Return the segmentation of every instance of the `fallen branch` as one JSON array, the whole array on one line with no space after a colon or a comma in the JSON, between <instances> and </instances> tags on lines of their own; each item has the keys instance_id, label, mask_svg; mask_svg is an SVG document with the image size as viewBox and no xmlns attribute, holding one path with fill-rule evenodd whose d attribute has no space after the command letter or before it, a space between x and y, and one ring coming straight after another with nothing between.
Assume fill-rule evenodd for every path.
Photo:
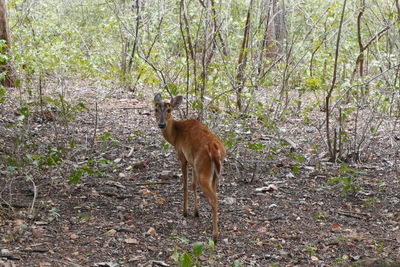
<instances>
[{"instance_id":1,"label":"fallen branch","mask_svg":"<svg viewBox=\"0 0 400 267\"><path fill-rule=\"evenodd\" d=\"M21 250L21 252L30 253L45 253L49 252L49 249L40 248L36 248L34 249L25 249Z\"/></svg>"},{"instance_id":2,"label":"fallen branch","mask_svg":"<svg viewBox=\"0 0 400 267\"><path fill-rule=\"evenodd\" d=\"M368 217L371 215L367 213L350 212L342 211L338 211L337 213L341 215L342 215L355 218L360 219L364 219L364 217Z\"/></svg>"},{"instance_id":3,"label":"fallen branch","mask_svg":"<svg viewBox=\"0 0 400 267\"><path fill-rule=\"evenodd\" d=\"M157 185L168 184L172 184L169 182L150 182L148 183L136 183L133 185L142 186L146 186Z\"/></svg>"}]
</instances>

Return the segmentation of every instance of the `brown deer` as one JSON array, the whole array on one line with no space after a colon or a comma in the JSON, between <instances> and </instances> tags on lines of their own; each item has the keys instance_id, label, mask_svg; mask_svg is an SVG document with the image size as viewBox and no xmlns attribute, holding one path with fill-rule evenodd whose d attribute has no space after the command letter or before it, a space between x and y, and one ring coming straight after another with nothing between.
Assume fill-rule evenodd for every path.
<instances>
[{"instance_id":1,"label":"brown deer","mask_svg":"<svg viewBox=\"0 0 400 267\"><path fill-rule=\"evenodd\" d=\"M177 121L172 118L172 111L182 103L183 96L176 96L169 101L163 101L160 94L156 94L154 98L155 106L155 115L158 123L158 127L162 130L163 137L175 148L180 164L182 172L183 190L183 215L187 216L188 199L187 176L187 166L188 162L192 166L193 172L192 186L194 197L194 216L199 216L199 203L196 188L199 183L201 189L211 206L211 210L213 227L213 239L216 243L219 234L218 229L218 208L217 189L219 177L221 173L222 165L226 152L222 142L207 129L203 124L198 121L193 119Z\"/></svg>"}]
</instances>

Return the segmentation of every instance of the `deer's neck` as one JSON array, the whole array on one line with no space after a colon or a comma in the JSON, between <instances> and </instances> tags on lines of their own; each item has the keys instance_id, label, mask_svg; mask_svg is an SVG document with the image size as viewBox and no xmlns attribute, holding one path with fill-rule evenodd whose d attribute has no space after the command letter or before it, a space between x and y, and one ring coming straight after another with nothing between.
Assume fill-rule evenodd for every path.
<instances>
[{"instance_id":1,"label":"deer's neck","mask_svg":"<svg viewBox=\"0 0 400 267\"><path fill-rule=\"evenodd\" d=\"M172 145L175 146L176 136L176 123L178 123L174 120L172 119L167 123L167 127L162 130L162 134L163 136L166 140L168 142Z\"/></svg>"}]
</instances>

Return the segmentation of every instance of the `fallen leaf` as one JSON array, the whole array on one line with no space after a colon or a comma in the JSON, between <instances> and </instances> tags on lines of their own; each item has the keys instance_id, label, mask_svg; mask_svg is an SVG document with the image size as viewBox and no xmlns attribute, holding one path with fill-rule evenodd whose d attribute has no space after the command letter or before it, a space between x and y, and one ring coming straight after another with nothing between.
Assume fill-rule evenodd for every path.
<instances>
[{"instance_id":1,"label":"fallen leaf","mask_svg":"<svg viewBox=\"0 0 400 267\"><path fill-rule=\"evenodd\" d=\"M137 255L139 256L134 256L130 258L129 258L128 262L130 262L144 260L146 259L145 256L141 255Z\"/></svg>"},{"instance_id":2,"label":"fallen leaf","mask_svg":"<svg viewBox=\"0 0 400 267\"><path fill-rule=\"evenodd\" d=\"M158 204L163 204L167 201L165 199L161 198L157 198L155 202Z\"/></svg>"},{"instance_id":3,"label":"fallen leaf","mask_svg":"<svg viewBox=\"0 0 400 267\"><path fill-rule=\"evenodd\" d=\"M147 246L147 250L148 249L152 251L159 251L159 248L155 246Z\"/></svg>"},{"instance_id":4,"label":"fallen leaf","mask_svg":"<svg viewBox=\"0 0 400 267\"><path fill-rule=\"evenodd\" d=\"M79 236L77 234L73 233L72 232L69 236L70 239L74 240L79 238Z\"/></svg>"},{"instance_id":5,"label":"fallen leaf","mask_svg":"<svg viewBox=\"0 0 400 267\"><path fill-rule=\"evenodd\" d=\"M93 188L91 193L92 197L100 197L100 194L94 189Z\"/></svg>"},{"instance_id":6,"label":"fallen leaf","mask_svg":"<svg viewBox=\"0 0 400 267\"><path fill-rule=\"evenodd\" d=\"M106 181L105 184L108 185L114 186L120 188L125 189L126 187L119 182L115 181L108 180L110 181Z\"/></svg>"},{"instance_id":7,"label":"fallen leaf","mask_svg":"<svg viewBox=\"0 0 400 267\"><path fill-rule=\"evenodd\" d=\"M270 184L270 185L262 187L257 188L256 187L255 192L261 192L265 193L266 192L270 192L277 191L278 189L278 187L276 185L272 184Z\"/></svg>"},{"instance_id":8,"label":"fallen leaf","mask_svg":"<svg viewBox=\"0 0 400 267\"><path fill-rule=\"evenodd\" d=\"M246 205L247 206L243 206L243 210L251 214L255 214L254 213L250 207Z\"/></svg>"},{"instance_id":9,"label":"fallen leaf","mask_svg":"<svg viewBox=\"0 0 400 267\"><path fill-rule=\"evenodd\" d=\"M230 205L232 205L236 203L236 199L232 197L225 197L223 200L224 203Z\"/></svg>"},{"instance_id":10,"label":"fallen leaf","mask_svg":"<svg viewBox=\"0 0 400 267\"><path fill-rule=\"evenodd\" d=\"M114 229L110 229L112 230L107 231L105 234L109 236L113 236L117 231Z\"/></svg>"},{"instance_id":11,"label":"fallen leaf","mask_svg":"<svg viewBox=\"0 0 400 267\"><path fill-rule=\"evenodd\" d=\"M267 232L267 228L265 227L261 227L257 229L258 232L263 233Z\"/></svg>"},{"instance_id":12,"label":"fallen leaf","mask_svg":"<svg viewBox=\"0 0 400 267\"><path fill-rule=\"evenodd\" d=\"M16 219L15 221L14 219L14 223L17 227L18 226L25 224L25 221L20 219Z\"/></svg>"},{"instance_id":13,"label":"fallen leaf","mask_svg":"<svg viewBox=\"0 0 400 267\"><path fill-rule=\"evenodd\" d=\"M262 241L258 241L256 244L257 246L262 247L264 246L264 243Z\"/></svg>"},{"instance_id":14,"label":"fallen leaf","mask_svg":"<svg viewBox=\"0 0 400 267\"><path fill-rule=\"evenodd\" d=\"M40 228L34 229L32 229L32 236L35 238L41 238L43 236L44 232L44 230L43 229L39 227Z\"/></svg>"},{"instance_id":15,"label":"fallen leaf","mask_svg":"<svg viewBox=\"0 0 400 267\"><path fill-rule=\"evenodd\" d=\"M138 161L133 163L132 166L133 168L138 169L143 169L147 167L149 161L145 160L143 161Z\"/></svg>"},{"instance_id":16,"label":"fallen leaf","mask_svg":"<svg viewBox=\"0 0 400 267\"><path fill-rule=\"evenodd\" d=\"M130 244L135 244L135 245L139 244L139 241L136 239L132 238L128 238L124 240L125 243Z\"/></svg>"},{"instance_id":17,"label":"fallen leaf","mask_svg":"<svg viewBox=\"0 0 400 267\"><path fill-rule=\"evenodd\" d=\"M173 175L173 172L172 171L164 170L160 173L159 178L163 180L167 180L172 179Z\"/></svg>"},{"instance_id":18,"label":"fallen leaf","mask_svg":"<svg viewBox=\"0 0 400 267\"><path fill-rule=\"evenodd\" d=\"M151 227L150 227L147 232L148 234L153 235L157 234L155 228Z\"/></svg>"},{"instance_id":19,"label":"fallen leaf","mask_svg":"<svg viewBox=\"0 0 400 267\"><path fill-rule=\"evenodd\" d=\"M139 190L139 193L143 193L141 194L146 195L152 192L146 188L144 189Z\"/></svg>"}]
</instances>

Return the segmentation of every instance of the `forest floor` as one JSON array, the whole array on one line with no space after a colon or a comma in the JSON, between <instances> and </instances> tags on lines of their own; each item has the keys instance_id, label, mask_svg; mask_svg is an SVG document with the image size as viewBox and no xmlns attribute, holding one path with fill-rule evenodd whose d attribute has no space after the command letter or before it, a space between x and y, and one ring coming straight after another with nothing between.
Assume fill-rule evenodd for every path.
<instances>
[{"instance_id":1,"label":"forest floor","mask_svg":"<svg viewBox=\"0 0 400 267\"><path fill-rule=\"evenodd\" d=\"M305 123L295 114L278 123L279 134L261 124L251 116L241 119L223 114L209 114L211 119L206 121L212 131L227 143L228 152L219 188L219 218L220 238L214 250L208 248L212 230L209 205L201 194L200 217L182 217L182 195L179 166L172 147L166 146L153 118L152 93L141 97L119 90L99 90L98 85L78 84L70 88L66 99L86 99L86 110L76 112L75 118L66 120L65 113L61 117L54 108L44 111L29 105L30 113L24 118L24 110L17 111L17 98L10 96L0 110L0 265L7 266L175 266L172 254L192 253L193 243L204 242L203 254L195 260L205 266L250 266L400 266L400 167L399 162L400 126L387 118L380 129L381 134L374 139L360 162L347 166L331 163L324 159L322 139L317 129ZM64 103L53 101L54 106L74 113L73 101ZM310 111L311 119L324 116L322 111ZM75 185L67 183L71 176L80 179ZM342 182L326 183L335 177L342 177ZM189 209L193 211L190 190Z\"/></svg>"}]
</instances>

